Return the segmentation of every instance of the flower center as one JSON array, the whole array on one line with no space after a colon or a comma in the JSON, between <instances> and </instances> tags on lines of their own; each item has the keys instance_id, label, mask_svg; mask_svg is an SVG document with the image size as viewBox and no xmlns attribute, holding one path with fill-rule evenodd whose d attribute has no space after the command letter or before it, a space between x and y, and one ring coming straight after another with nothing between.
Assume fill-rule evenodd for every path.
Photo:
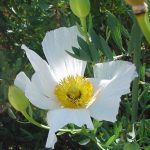
<instances>
[{"instance_id":1,"label":"flower center","mask_svg":"<svg viewBox=\"0 0 150 150\"><path fill-rule=\"evenodd\" d=\"M81 108L86 107L91 100L93 95L93 86L91 82L87 79L82 76L68 76L68 77L63 79L56 87L55 90L55 94L57 98L62 105L67 108Z\"/></svg>"}]
</instances>

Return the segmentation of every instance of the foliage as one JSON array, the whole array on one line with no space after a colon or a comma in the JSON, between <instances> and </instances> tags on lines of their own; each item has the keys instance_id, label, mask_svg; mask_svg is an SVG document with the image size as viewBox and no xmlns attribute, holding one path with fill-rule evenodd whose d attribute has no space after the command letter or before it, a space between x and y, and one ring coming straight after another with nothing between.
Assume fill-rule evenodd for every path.
<instances>
[{"instance_id":1,"label":"foliage","mask_svg":"<svg viewBox=\"0 0 150 150\"><path fill-rule=\"evenodd\" d=\"M41 42L46 32L61 26L71 26L79 22L79 19L73 15L69 7L68 0L8 0L1 0L0 3L0 149L5 150L9 149L11 147L14 149L23 149L28 150L32 149L39 150L44 150L46 138L48 131L38 128L27 122L21 114L13 109L8 102L8 87L13 84L13 81L19 71L25 71L30 76L33 72L32 68L29 63L23 51L20 47L24 43L35 50L39 54L43 57ZM74 54L69 54L76 58L88 61L89 67L96 63L114 59L119 59L131 61L134 61L134 51L140 48L140 66L139 71L140 75L140 79L138 95L138 118L135 127L136 138L133 142L137 145L138 144L142 150L149 150L150 148L150 97L150 55L149 51L150 47L143 37L141 32L138 27L130 8L122 1L114 0L110 2L110 0L91 0L91 13L92 17L87 18L92 42L88 46L82 39L77 38L81 49L73 48ZM73 150L90 149L95 150L103 148L113 150L122 150L128 139L133 139L129 133L133 130L131 122L132 102L131 94L125 96L124 96L123 95L118 117L117 116L118 121L114 124L107 122L100 122L93 120L95 128L93 132L83 129L77 133L72 129L77 129L79 128L71 124L65 127L69 131L67 132L59 131L58 142L55 149L69 149ZM46 115L32 106L33 117L40 122L45 123L44 116ZM91 18L93 23L93 28L91 31L90 24Z\"/></svg>"}]
</instances>

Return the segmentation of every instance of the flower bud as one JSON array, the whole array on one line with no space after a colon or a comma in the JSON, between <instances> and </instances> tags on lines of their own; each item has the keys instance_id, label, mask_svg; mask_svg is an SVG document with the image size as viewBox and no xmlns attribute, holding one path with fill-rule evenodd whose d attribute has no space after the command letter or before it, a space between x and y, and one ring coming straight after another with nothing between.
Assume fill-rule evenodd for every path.
<instances>
[{"instance_id":1,"label":"flower bud","mask_svg":"<svg viewBox=\"0 0 150 150\"><path fill-rule=\"evenodd\" d=\"M77 17L81 18L85 17L89 14L90 10L90 4L89 0L70 0L70 6L72 11Z\"/></svg>"},{"instance_id":2,"label":"flower bud","mask_svg":"<svg viewBox=\"0 0 150 150\"><path fill-rule=\"evenodd\" d=\"M21 90L15 86L10 86L9 88L8 95L9 101L14 108L18 111L22 112L26 110L29 105L29 102L22 90Z\"/></svg>"},{"instance_id":3,"label":"flower bud","mask_svg":"<svg viewBox=\"0 0 150 150\"><path fill-rule=\"evenodd\" d=\"M126 0L127 4L128 4L132 6L139 5L143 5L145 1L146 3L146 0Z\"/></svg>"}]
</instances>

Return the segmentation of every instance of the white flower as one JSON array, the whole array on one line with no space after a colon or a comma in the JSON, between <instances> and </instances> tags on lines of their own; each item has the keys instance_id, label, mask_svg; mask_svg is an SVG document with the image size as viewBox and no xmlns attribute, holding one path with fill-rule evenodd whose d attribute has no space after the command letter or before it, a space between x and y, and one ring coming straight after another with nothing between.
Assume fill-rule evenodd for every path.
<instances>
[{"instance_id":1,"label":"white flower","mask_svg":"<svg viewBox=\"0 0 150 150\"><path fill-rule=\"evenodd\" d=\"M104 120L114 122L116 121L116 114L117 116L121 96L130 92L130 83L137 75L134 65L128 62L122 61L113 61L106 63L100 63L94 66L94 78L83 78L84 74L86 62L76 59L68 55L64 50L71 50L72 46L79 47L77 41L77 35L81 36L77 30L76 26L69 28L63 27L47 33L42 43L44 53L47 59L48 63L33 51L29 49L24 45L22 45L22 49L24 49L28 58L32 65L35 71L33 75L31 80L22 72L18 74L15 80L15 85L22 89L25 93L26 96L33 105L42 109L48 110L47 117L47 121L50 128L47 140L46 147L50 148L50 147L54 148L54 144L56 143L57 139L55 134L59 129L63 127L69 123L73 123L80 127L85 124L89 129L93 129L93 124L90 117L92 117L98 120Z\"/></svg>"}]
</instances>

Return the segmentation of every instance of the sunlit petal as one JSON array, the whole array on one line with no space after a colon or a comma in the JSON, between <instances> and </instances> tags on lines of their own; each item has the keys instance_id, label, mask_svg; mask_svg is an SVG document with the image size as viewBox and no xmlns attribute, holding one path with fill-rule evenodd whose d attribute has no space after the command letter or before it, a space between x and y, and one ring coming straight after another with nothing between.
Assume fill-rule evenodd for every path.
<instances>
[{"instance_id":1,"label":"sunlit petal","mask_svg":"<svg viewBox=\"0 0 150 150\"><path fill-rule=\"evenodd\" d=\"M104 95L97 97L97 100L93 104L89 106L90 115L94 118L98 120L103 120L113 122L117 121L116 120L116 116L118 113L118 111L120 103L121 100L119 96L116 95L112 97L112 96L110 97L106 95Z\"/></svg>"},{"instance_id":2,"label":"sunlit petal","mask_svg":"<svg viewBox=\"0 0 150 150\"><path fill-rule=\"evenodd\" d=\"M107 86L108 91L105 90L105 93L109 95L116 93L118 93L120 96L126 94L130 92L130 84L133 79L138 76L136 72L136 70L135 65L129 62L125 61L112 61L107 63L103 63L97 64L94 68L94 73L96 78L99 78L99 80L109 80L109 84Z\"/></svg>"},{"instance_id":3,"label":"sunlit petal","mask_svg":"<svg viewBox=\"0 0 150 150\"><path fill-rule=\"evenodd\" d=\"M112 61L112 62L100 64L97 64L94 69L95 76L100 79L100 81L97 86L100 92L97 94L95 100L92 105L90 105L88 109L89 109L91 116L99 120L105 120L113 122L116 120L116 115L118 114L119 104L121 100L120 98L121 96L130 92L130 84L133 79L138 76L135 70L136 70L134 65L128 62L122 61Z\"/></svg>"},{"instance_id":4,"label":"sunlit petal","mask_svg":"<svg viewBox=\"0 0 150 150\"><path fill-rule=\"evenodd\" d=\"M58 80L62 79L67 76L70 75L76 75L76 74L80 75L84 75L84 71L85 69L86 63L80 60L75 59L66 53L66 49L68 51L72 51L72 47L78 47L77 36L81 36L79 32L78 31L76 26L68 28L64 27L48 32L47 33L42 43L43 49L43 50L48 61L50 66L51 66Z\"/></svg>"},{"instance_id":5,"label":"sunlit petal","mask_svg":"<svg viewBox=\"0 0 150 150\"><path fill-rule=\"evenodd\" d=\"M89 114L88 110L84 109L69 109L65 108L67 109L56 109L48 112L47 116L47 120L48 124L50 127L51 128L49 133L49 137L48 139L53 141L48 141L47 139L47 147L53 147L56 141L55 138L55 132L56 132L61 128L68 124L68 123L72 123L80 127L84 125L88 125L86 126L90 129L92 129L94 128ZM52 137L52 139L49 138Z\"/></svg>"},{"instance_id":6,"label":"sunlit petal","mask_svg":"<svg viewBox=\"0 0 150 150\"><path fill-rule=\"evenodd\" d=\"M46 95L49 96L51 88L51 87L55 87L56 83L54 75L53 75L51 70L46 61L44 60L38 55L33 51L29 49L24 45L22 45L22 49L24 49L26 53L28 58L32 65L36 73L38 74L40 82L41 82L42 86L44 89Z\"/></svg>"}]
</instances>

